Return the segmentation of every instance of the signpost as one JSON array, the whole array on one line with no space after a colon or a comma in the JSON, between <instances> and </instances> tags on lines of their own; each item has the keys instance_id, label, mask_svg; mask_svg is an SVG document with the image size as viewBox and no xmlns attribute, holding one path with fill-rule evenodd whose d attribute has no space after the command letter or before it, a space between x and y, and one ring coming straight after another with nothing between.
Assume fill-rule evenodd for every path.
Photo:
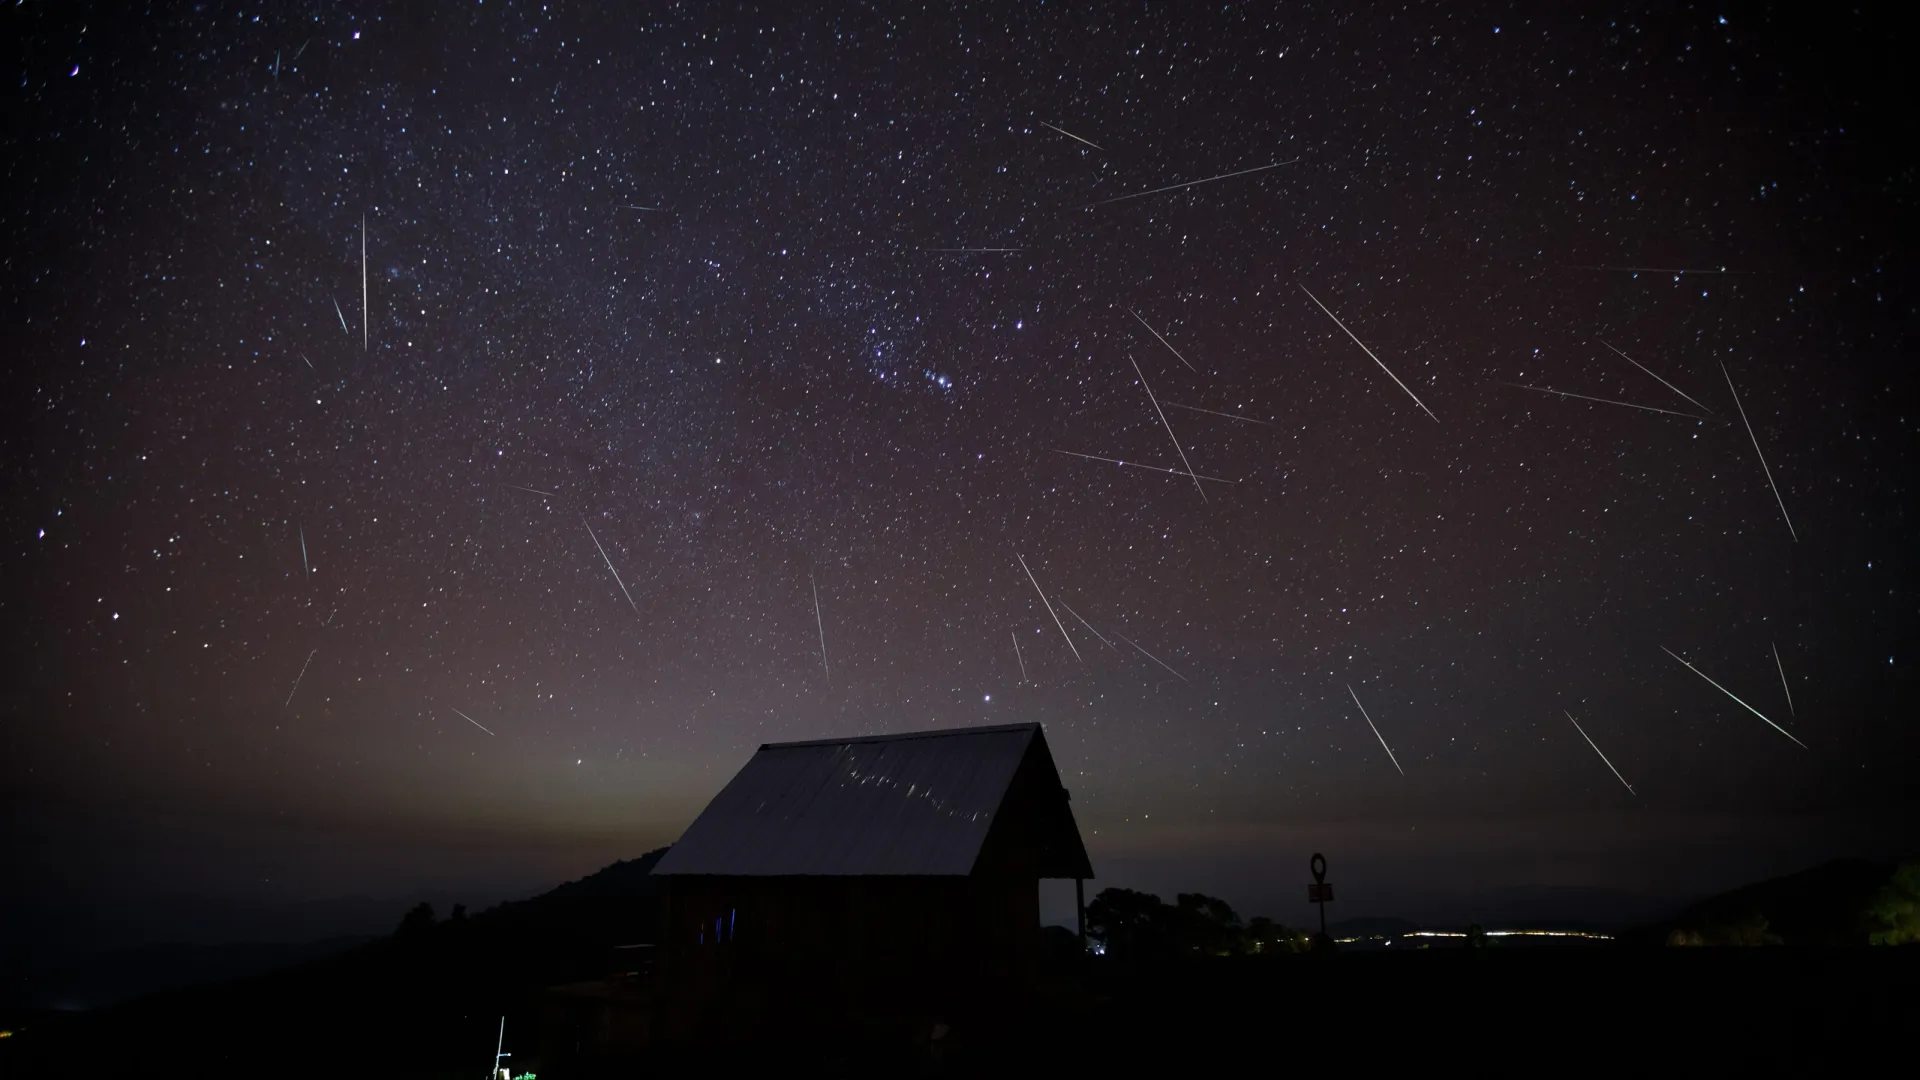
<instances>
[{"instance_id":1,"label":"signpost","mask_svg":"<svg viewBox=\"0 0 1920 1080\"><path fill-rule=\"evenodd\" d=\"M1333 885L1325 881L1326 873L1326 861L1323 855L1315 852L1310 859L1310 866L1315 882L1308 886L1308 901L1319 906L1320 920L1320 932L1323 939L1326 935L1325 904L1334 900Z\"/></svg>"}]
</instances>

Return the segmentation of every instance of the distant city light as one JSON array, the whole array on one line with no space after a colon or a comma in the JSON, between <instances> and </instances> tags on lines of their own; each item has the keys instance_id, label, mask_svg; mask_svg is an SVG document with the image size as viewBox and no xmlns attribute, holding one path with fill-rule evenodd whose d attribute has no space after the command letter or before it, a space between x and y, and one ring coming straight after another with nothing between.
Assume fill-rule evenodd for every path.
<instances>
[{"instance_id":1,"label":"distant city light","mask_svg":"<svg viewBox=\"0 0 1920 1080\"><path fill-rule=\"evenodd\" d=\"M1486 931L1485 937L1554 937L1609 941L1614 939L1613 935L1595 932L1568 930L1511 929ZM1335 939L1338 944L1354 944L1366 942L1382 942L1389 946L1395 939L1416 938L1467 938L1469 933L1462 931L1414 931L1401 934L1387 935L1355 936Z\"/></svg>"}]
</instances>

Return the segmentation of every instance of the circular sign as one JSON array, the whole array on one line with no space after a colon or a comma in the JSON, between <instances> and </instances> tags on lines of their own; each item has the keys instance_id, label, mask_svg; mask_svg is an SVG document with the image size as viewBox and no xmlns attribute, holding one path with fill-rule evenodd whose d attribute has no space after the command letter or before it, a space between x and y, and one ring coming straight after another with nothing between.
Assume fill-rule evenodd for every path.
<instances>
[{"instance_id":1,"label":"circular sign","mask_svg":"<svg viewBox=\"0 0 1920 1080\"><path fill-rule=\"evenodd\" d=\"M1326 861L1323 855L1315 852L1310 859L1310 868L1316 882L1324 882L1326 873Z\"/></svg>"}]
</instances>

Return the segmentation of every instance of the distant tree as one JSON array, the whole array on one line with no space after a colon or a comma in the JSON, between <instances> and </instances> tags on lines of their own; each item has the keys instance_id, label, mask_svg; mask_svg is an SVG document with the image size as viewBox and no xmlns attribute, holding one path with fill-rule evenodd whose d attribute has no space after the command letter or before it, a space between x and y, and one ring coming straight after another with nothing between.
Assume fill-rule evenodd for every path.
<instances>
[{"instance_id":1,"label":"distant tree","mask_svg":"<svg viewBox=\"0 0 1920 1080\"><path fill-rule=\"evenodd\" d=\"M467 917L467 910L465 905L461 903L454 904L449 917L449 922L459 924L463 924Z\"/></svg>"},{"instance_id":2,"label":"distant tree","mask_svg":"<svg viewBox=\"0 0 1920 1080\"><path fill-rule=\"evenodd\" d=\"M1263 916L1256 916L1248 921L1244 934L1247 952L1263 955L1306 952L1311 946L1310 938L1302 932L1289 928Z\"/></svg>"},{"instance_id":3,"label":"distant tree","mask_svg":"<svg viewBox=\"0 0 1920 1080\"><path fill-rule=\"evenodd\" d=\"M1177 945L1182 955L1227 955L1241 951L1245 946L1244 929L1240 916L1223 900L1196 893L1178 894L1174 918Z\"/></svg>"},{"instance_id":4,"label":"distant tree","mask_svg":"<svg viewBox=\"0 0 1920 1080\"><path fill-rule=\"evenodd\" d=\"M1890 880L1881 890L1869 912L1875 928L1868 937L1874 945L1907 945L1920 944L1920 863L1909 862L1898 867Z\"/></svg>"},{"instance_id":5,"label":"distant tree","mask_svg":"<svg viewBox=\"0 0 1920 1080\"><path fill-rule=\"evenodd\" d=\"M1262 916L1245 923L1226 901L1198 893L1177 894L1175 905L1165 904L1158 896L1121 888L1108 888L1099 893L1086 907L1088 937L1113 957L1132 960L1244 954L1306 952L1312 947L1309 937Z\"/></svg>"},{"instance_id":6,"label":"distant tree","mask_svg":"<svg viewBox=\"0 0 1920 1080\"><path fill-rule=\"evenodd\" d=\"M1783 944L1782 938L1770 931L1770 921L1763 913L1749 912L1725 924L1710 939L1717 944L1748 947Z\"/></svg>"},{"instance_id":7,"label":"distant tree","mask_svg":"<svg viewBox=\"0 0 1920 1080\"><path fill-rule=\"evenodd\" d=\"M1465 933L1465 942L1468 948L1486 948L1489 943L1488 936L1484 928L1477 923L1469 926Z\"/></svg>"},{"instance_id":8,"label":"distant tree","mask_svg":"<svg viewBox=\"0 0 1920 1080\"><path fill-rule=\"evenodd\" d=\"M395 936L401 938L416 938L432 928L436 921L434 910L428 902L422 902L407 912L396 929Z\"/></svg>"},{"instance_id":9,"label":"distant tree","mask_svg":"<svg viewBox=\"0 0 1920 1080\"><path fill-rule=\"evenodd\" d=\"M1112 887L1100 891L1086 907L1086 921L1089 937L1101 945L1106 953L1117 958L1136 958L1146 953L1157 951L1166 930L1165 904L1155 895L1122 888Z\"/></svg>"},{"instance_id":10,"label":"distant tree","mask_svg":"<svg viewBox=\"0 0 1920 1080\"><path fill-rule=\"evenodd\" d=\"M1771 931L1769 918L1763 913L1755 910L1746 910L1724 916L1700 925L1677 928L1668 936L1669 944L1721 947L1752 947L1783 944L1783 939Z\"/></svg>"}]
</instances>

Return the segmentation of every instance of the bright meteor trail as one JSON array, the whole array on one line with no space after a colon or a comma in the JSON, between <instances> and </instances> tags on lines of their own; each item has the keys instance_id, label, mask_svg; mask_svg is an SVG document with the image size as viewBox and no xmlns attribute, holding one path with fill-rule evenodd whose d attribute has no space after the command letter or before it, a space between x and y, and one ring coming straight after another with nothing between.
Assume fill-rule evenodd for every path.
<instances>
[{"instance_id":1,"label":"bright meteor trail","mask_svg":"<svg viewBox=\"0 0 1920 1080\"><path fill-rule=\"evenodd\" d=\"M1427 415L1437 423L1437 418L1413 392L1373 352L1370 348L1348 329L1342 321L1302 284L1302 291L1306 293L1321 310L1325 313L1386 373L1404 390Z\"/></svg>"},{"instance_id":2,"label":"bright meteor trail","mask_svg":"<svg viewBox=\"0 0 1920 1080\"><path fill-rule=\"evenodd\" d=\"M451 710L477 728L491 736L497 735L489 729L482 725L460 709L449 706Z\"/></svg>"},{"instance_id":3,"label":"bright meteor trail","mask_svg":"<svg viewBox=\"0 0 1920 1080\"><path fill-rule=\"evenodd\" d=\"M608 567L636 615L639 615L637 605L631 596L610 559L591 528L590 522L589 524L583 516L582 521L590 535Z\"/></svg>"},{"instance_id":4,"label":"bright meteor trail","mask_svg":"<svg viewBox=\"0 0 1920 1080\"><path fill-rule=\"evenodd\" d=\"M1054 611L1052 605L1038 585L1037 580L1025 563L1023 557L1016 552L1016 557L1020 562L1030 581L1046 607L1077 660L1082 659L1070 637L1066 632L1063 625Z\"/></svg>"},{"instance_id":5,"label":"bright meteor trail","mask_svg":"<svg viewBox=\"0 0 1920 1080\"><path fill-rule=\"evenodd\" d=\"M1626 402L1517 383L1501 382L1499 384L1563 397L1608 404L1700 421L1707 418L1692 414Z\"/></svg>"},{"instance_id":6,"label":"bright meteor trail","mask_svg":"<svg viewBox=\"0 0 1920 1080\"><path fill-rule=\"evenodd\" d=\"M1770 648L1783 685L1783 689L1790 711L1790 715L1797 715L1797 711L1794 706L1790 686L1784 671L1784 667L1778 654L1777 645L1770 642Z\"/></svg>"},{"instance_id":7,"label":"bright meteor trail","mask_svg":"<svg viewBox=\"0 0 1920 1080\"><path fill-rule=\"evenodd\" d=\"M1662 649L1700 677L1738 703L1805 750L1805 744L1756 709L1709 677L1683 658L1663 645Z\"/></svg>"},{"instance_id":8,"label":"bright meteor trail","mask_svg":"<svg viewBox=\"0 0 1920 1080\"><path fill-rule=\"evenodd\" d=\"M1603 340L1601 344L1658 381L1663 385L1705 412L1712 413L1710 409L1647 367Z\"/></svg>"},{"instance_id":9,"label":"bright meteor trail","mask_svg":"<svg viewBox=\"0 0 1920 1080\"><path fill-rule=\"evenodd\" d=\"M317 648L310 651L309 655L303 665L284 704L283 709L289 707L309 665L313 657L317 652Z\"/></svg>"},{"instance_id":10,"label":"bright meteor trail","mask_svg":"<svg viewBox=\"0 0 1920 1080\"><path fill-rule=\"evenodd\" d=\"M1043 121L1037 121L1041 125L1095 149L1105 152L1103 147L1054 125Z\"/></svg>"},{"instance_id":11,"label":"bright meteor trail","mask_svg":"<svg viewBox=\"0 0 1920 1080\"><path fill-rule=\"evenodd\" d=\"M809 580L816 616L824 678L830 684L830 670L824 633L824 626L818 594L817 585L810 573Z\"/></svg>"},{"instance_id":12,"label":"bright meteor trail","mask_svg":"<svg viewBox=\"0 0 1920 1080\"><path fill-rule=\"evenodd\" d=\"M1721 363L1722 370L1743 422L1747 429L1761 463L1770 488L1774 494L1791 537L1797 542L1797 534L1791 520L1757 439L1724 364Z\"/></svg>"},{"instance_id":13,"label":"bright meteor trail","mask_svg":"<svg viewBox=\"0 0 1920 1080\"><path fill-rule=\"evenodd\" d=\"M1081 207L1087 209L1151 195L1259 172L1268 170L1296 162L1298 158L1193 181L1174 184L1154 189L1111 198Z\"/></svg>"},{"instance_id":14,"label":"bright meteor trail","mask_svg":"<svg viewBox=\"0 0 1920 1080\"><path fill-rule=\"evenodd\" d=\"M1130 314L1171 352L1191 371L1198 373L1197 369L1176 349L1171 344L1159 331L1149 324L1135 311L1128 309Z\"/></svg>"},{"instance_id":15,"label":"bright meteor trail","mask_svg":"<svg viewBox=\"0 0 1920 1080\"><path fill-rule=\"evenodd\" d=\"M1404 769L1398 765L1397 759L1359 700L1349 683L1347 688L1357 707L1394 765L1404 778Z\"/></svg>"},{"instance_id":16,"label":"bright meteor trail","mask_svg":"<svg viewBox=\"0 0 1920 1080\"><path fill-rule=\"evenodd\" d=\"M1196 479L1228 484L1234 484L1238 482L1199 474L1194 474L1157 466L1148 465L1070 451L1054 449L1051 451L1059 454L1115 464L1123 466L1157 471L1174 475L1192 476Z\"/></svg>"},{"instance_id":17,"label":"bright meteor trail","mask_svg":"<svg viewBox=\"0 0 1920 1080\"><path fill-rule=\"evenodd\" d=\"M1631 785L1627 783L1618 771L1587 735L1570 713L1563 710L1570 721L1583 738L1631 794L1637 795Z\"/></svg>"},{"instance_id":18,"label":"bright meteor trail","mask_svg":"<svg viewBox=\"0 0 1920 1080\"><path fill-rule=\"evenodd\" d=\"M1137 363L1129 353L1129 361L1136 370L1136 374L1147 393L1156 412L1175 447L1197 491L1202 497L1203 503L1208 501L1197 475L1193 473L1191 465L1151 389Z\"/></svg>"}]
</instances>

